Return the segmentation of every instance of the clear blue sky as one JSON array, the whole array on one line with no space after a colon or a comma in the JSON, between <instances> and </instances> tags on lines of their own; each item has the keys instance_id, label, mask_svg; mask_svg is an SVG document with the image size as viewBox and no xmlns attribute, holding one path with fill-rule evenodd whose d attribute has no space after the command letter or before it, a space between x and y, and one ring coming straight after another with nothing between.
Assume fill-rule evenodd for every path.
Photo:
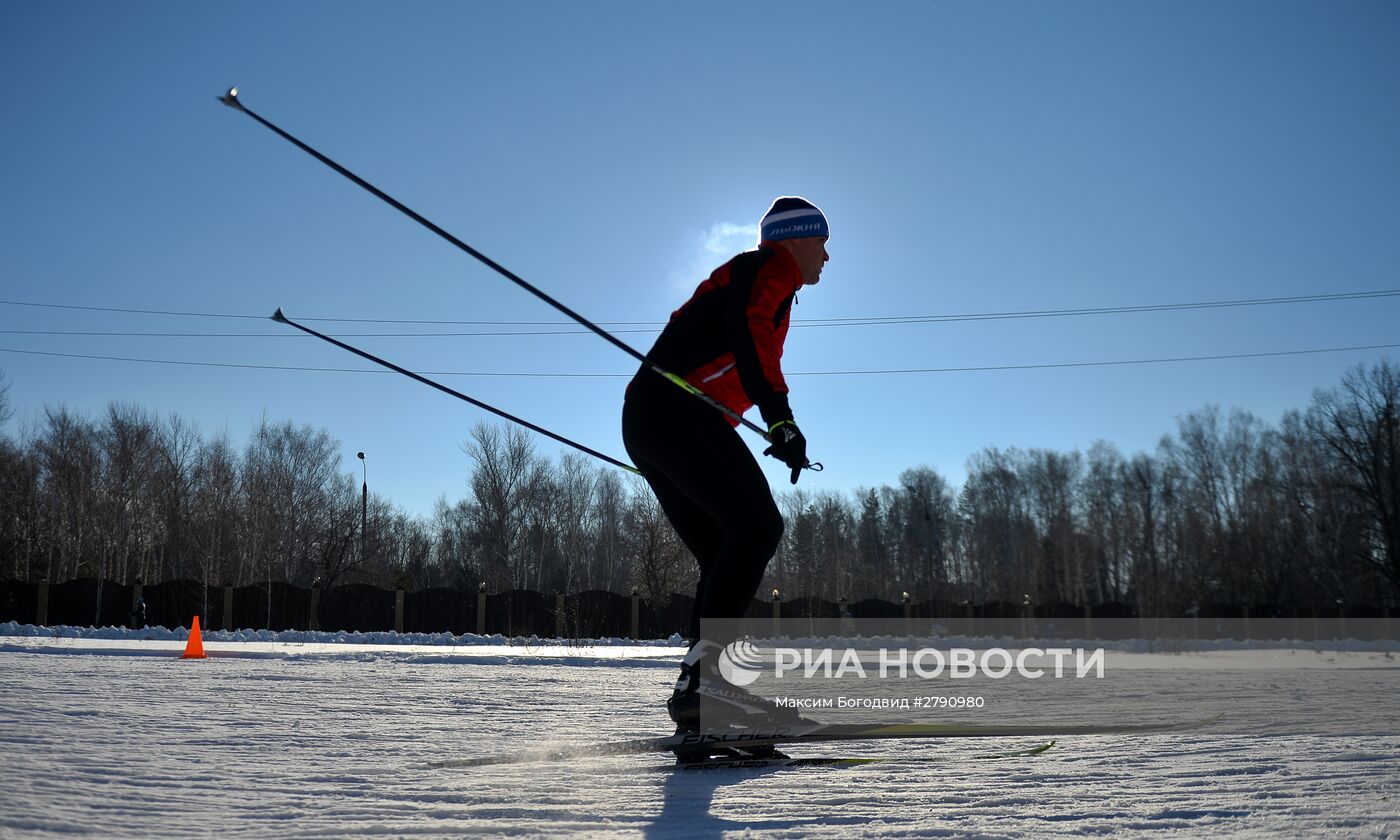
<instances>
[{"instance_id":1,"label":"clear blue sky","mask_svg":"<svg viewBox=\"0 0 1400 840\"><path fill-rule=\"evenodd\" d=\"M281 305L291 317L548 322L546 327L306 323L331 332L571 330L561 316L215 99L235 83L246 103L592 319L612 325L661 323L713 266L752 243L753 226L775 194L803 194L826 209L833 229L823 283L800 294L785 358L796 416L826 472L802 478L813 490L894 484L901 470L926 463L960 484L968 457L985 446L1083 449L1103 438L1127 454L1152 449L1180 415L1214 403L1275 421L1356 364L1400 357L1396 350L1112 367L822 376L813 372L1028 365L1288 351L1400 343L1400 301L1392 297L1295 305L1017 320L838 327L800 326L803 321L1180 303L1400 289L1400 6L1387 2L935 2L886 4L370 3L9 2L0 6L1 299L29 303L265 316ZM114 399L182 416L241 445L261 415L325 428L343 443L347 473L366 450L371 488L411 511L427 513L436 497L461 498L470 465L460 446L483 413L394 374L195 367L0 352L17 416L4 431L12 436L57 404L95 417ZM592 335L347 338L415 370L482 374L440 377L448 385L624 459L617 418L632 359ZM0 348L14 350L229 364L366 369L361 360L265 320L158 316L0 305ZM198 337L26 335L15 330L204 333ZM787 487L782 465L764 458L774 487ZM620 333L644 351L655 333Z\"/></svg>"}]
</instances>

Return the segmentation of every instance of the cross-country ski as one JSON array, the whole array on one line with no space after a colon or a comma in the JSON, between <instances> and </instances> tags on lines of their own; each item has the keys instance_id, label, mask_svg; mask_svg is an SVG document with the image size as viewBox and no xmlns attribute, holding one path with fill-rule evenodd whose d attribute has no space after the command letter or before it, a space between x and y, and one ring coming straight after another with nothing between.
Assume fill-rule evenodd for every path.
<instances>
[{"instance_id":1,"label":"cross-country ski","mask_svg":"<svg viewBox=\"0 0 1400 840\"><path fill-rule=\"evenodd\" d=\"M712 770L770 770L816 768L830 768L834 769L863 767L879 764L904 764L916 766L933 762L945 762L958 760L977 761L1019 758L1038 756L1052 748L1056 742L1052 741L1030 748L989 753L973 753L955 758L941 757L880 756L874 757L842 757L828 756L765 758L726 756L697 761L679 762L669 767L657 768L662 771L696 772Z\"/></svg>"},{"instance_id":2,"label":"cross-country ski","mask_svg":"<svg viewBox=\"0 0 1400 840\"><path fill-rule=\"evenodd\" d=\"M1202 719L1153 724L1067 724L1025 725L970 724L889 724L863 725L818 723L745 729L741 728L676 734L671 736L595 743L582 742L565 747L527 748L500 755L442 760L430 763L431 767L464 767L560 760L608 755L623 755L658 752L699 753L706 751L744 750L781 745L812 744L852 741L900 741L904 740L1018 738L1082 735L1139 735L1153 733L1182 732L1202 728L1216 722L1222 715Z\"/></svg>"}]
</instances>

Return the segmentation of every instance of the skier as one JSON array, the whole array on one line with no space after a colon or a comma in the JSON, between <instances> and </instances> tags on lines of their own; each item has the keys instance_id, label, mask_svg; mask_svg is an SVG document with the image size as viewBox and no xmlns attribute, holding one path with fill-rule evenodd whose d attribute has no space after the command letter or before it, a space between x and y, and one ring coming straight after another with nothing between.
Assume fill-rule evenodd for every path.
<instances>
[{"instance_id":1,"label":"skier","mask_svg":"<svg viewBox=\"0 0 1400 840\"><path fill-rule=\"evenodd\" d=\"M795 711L781 708L723 680L716 664L727 638L702 638L701 619L742 619L782 536L783 522L765 478L750 450L737 434L733 420L643 365L628 386L622 417L623 439L632 461L644 477L678 535L699 563L700 575L690 626L691 646L667 707L680 732L716 727L727 722L749 725L800 720ZM828 226L823 211L801 197L779 197L763 217L758 248L739 254L715 270L673 316L647 356L658 366L681 377L739 415L756 404L772 443L764 452L788 465L794 485L807 462L805 437L794 420L780 363L794 297L801 286L818 284L825 261Z\"/></svg>"}]
</instances>

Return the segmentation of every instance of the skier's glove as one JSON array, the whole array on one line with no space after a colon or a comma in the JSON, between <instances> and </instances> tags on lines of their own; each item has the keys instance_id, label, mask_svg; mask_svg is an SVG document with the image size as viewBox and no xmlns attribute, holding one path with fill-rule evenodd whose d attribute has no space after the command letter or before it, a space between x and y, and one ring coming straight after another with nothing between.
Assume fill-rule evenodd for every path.
<instances>
[{"instance_id":1,"label":"skier's glove","mask_svg":"<svg viewBox=\"0 0 1400 840\"><path fill-rule=\"evenodd\" d=\"M796 484L801 471L808 463L806 452L806 440L796 423L790 420L783 420L772 425L769 430L770 446L762 453L777 458L791 468L791 484Z\"/></svg>"}]
</instances>

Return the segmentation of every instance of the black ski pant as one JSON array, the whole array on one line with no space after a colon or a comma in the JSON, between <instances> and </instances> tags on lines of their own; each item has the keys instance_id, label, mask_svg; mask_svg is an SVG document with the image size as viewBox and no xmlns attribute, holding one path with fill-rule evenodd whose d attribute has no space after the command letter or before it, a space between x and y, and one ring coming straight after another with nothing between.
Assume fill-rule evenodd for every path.
<instances>
[{"instance_id":1,"label":"black ski pant","mask_svg":"<svg viewBox=\"0 0 1400 840\"><path fill-rule=\"evenodd\" d=\"M697 560L701 571L689 631L691 642L700 638L700 619L735 619L744 617L782 536L783 522L767 482L752 453L722 413L645 367L631 382L623 408L622 434L628 454L651 488L677 534Z\"/></svg>"}]
</instances>

